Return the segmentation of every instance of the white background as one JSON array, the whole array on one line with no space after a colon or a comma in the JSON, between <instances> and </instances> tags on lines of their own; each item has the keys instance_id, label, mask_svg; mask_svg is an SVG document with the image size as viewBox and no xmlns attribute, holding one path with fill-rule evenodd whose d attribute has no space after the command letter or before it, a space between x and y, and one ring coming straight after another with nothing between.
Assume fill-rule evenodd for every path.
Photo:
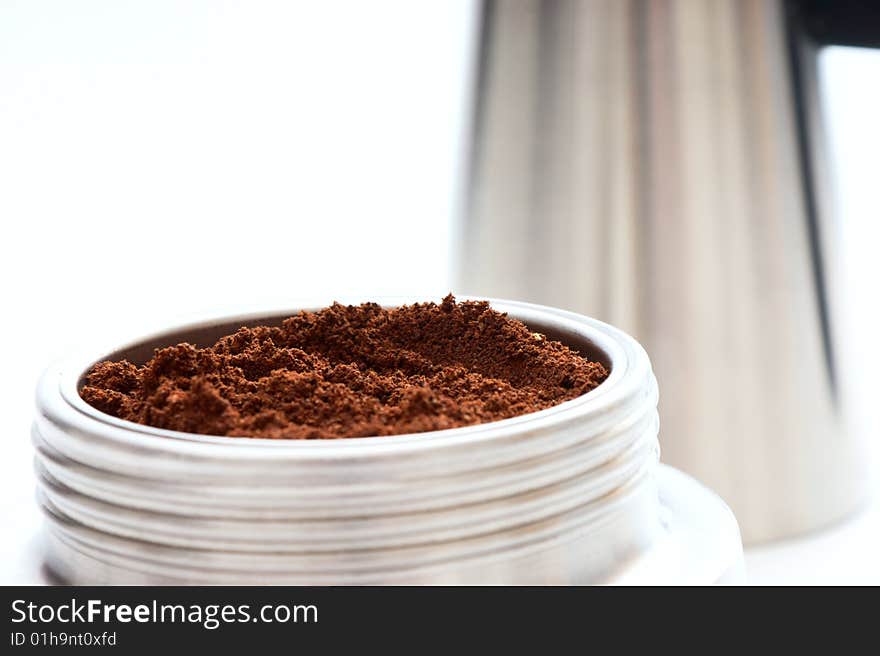
<instances>
[{"instance_id":1,"label":"white background","mask_svg":"<svg viewBox=\"0 0 880 656\"><path fill-rule=\"evenodd\" d=\"M39 581L39 555L32 542L40 523L32 495L29 431L34 383L48 362L83 344L209 310L327 295L442 294L449 290L451 226L459 197L476 5L468 0L339 2L173 2L0 0L0 195L3 373L0 388L6 431L0 464L0 583ZM878 429L871 372L880 368L880 318L877 311L880 235L875 156L880 150L880 52L830 48L822 60L841 219L853 339L864 345L863 368L851 373L861 429L876 443ZM880 512L875 504L855 519L831 531L748 553L753 582L880 582Z\"/></svg>"}]
</instances>

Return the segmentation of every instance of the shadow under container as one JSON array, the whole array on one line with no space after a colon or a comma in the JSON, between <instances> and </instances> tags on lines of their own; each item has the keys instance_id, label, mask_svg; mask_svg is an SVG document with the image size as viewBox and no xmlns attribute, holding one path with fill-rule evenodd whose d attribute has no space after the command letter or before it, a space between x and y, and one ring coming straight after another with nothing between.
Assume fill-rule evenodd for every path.
<instances>
[{"instance_id":1,"label":"shadow under container","mask_svg":"<svg viewBox=\"0 0 880 656\"><path fill-rule=\"evenodd\" d=\"M738 582L742 577L741 541L733 515L716 496L683 474L658 464L657 384L646 352L631 337L608 325L577 314L524 303L490 300L492 307L604 364L611 371L607 380L588 394L545 410L497 422L421 434L333 440L279 440L205 436L164 430L117 419L88 406L79 395L84 375L97 360L125 358L140 365L159 347L184 341L203 347L242 326L275 325L305 307L212 319L179 327L49 369L39 384L32 436L36 451L37 497L46 519L46 562L66 582L83 584L541 584Z\"/></svg>"}]
</instances>

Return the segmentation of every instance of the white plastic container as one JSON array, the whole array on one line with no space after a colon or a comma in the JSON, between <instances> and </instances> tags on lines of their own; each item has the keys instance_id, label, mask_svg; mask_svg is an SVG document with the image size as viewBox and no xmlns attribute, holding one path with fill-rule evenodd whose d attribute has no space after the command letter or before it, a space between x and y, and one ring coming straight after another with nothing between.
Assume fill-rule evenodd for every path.
<instances>
[{"instance_id":1,"label":"white plastic container","mask_svg":"<svg viewBox=\"0 0 880 656\"><path fill-rule=\"evenodd\" d=\"M299 584L464 583L535 584L736 582L742 574L741 545L735 519L719 499L680 473L658 466L657 386L646 353L633 339L613 327L579 315L529 304L492 300L492 307L608 366L610 377L589 394L546 410L498 422L414 435L333 440L275 440L202 436L158 429L113 418L87 405L78 394L84 374L96 360L124 358L141 364L159 347L185 340L203 347L243 325L276 324L299 309L217 318L176 328L103 353L91 354L47 371L39 385L33 438L37 451L38 499L46 514L50 568L72 583L204 583Z\"/></svg>"}]
</instances>

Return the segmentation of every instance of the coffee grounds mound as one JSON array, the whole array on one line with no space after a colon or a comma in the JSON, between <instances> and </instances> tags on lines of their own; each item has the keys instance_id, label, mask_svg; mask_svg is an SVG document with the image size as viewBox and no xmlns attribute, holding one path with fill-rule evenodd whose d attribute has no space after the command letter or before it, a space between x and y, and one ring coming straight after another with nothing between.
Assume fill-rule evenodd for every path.
<instances>
[{"instance_id":1,"label":"coffee grounds mound","mask_svg":"<svg viewBox=\"0 0 880 656\"><path fill-rule=\"evenodd\" d=\"M185 343L156 350L152 359L141 367L126 361L97 363L88 374L81 395L92 406L115 417L163 429L222 436L301 439L362 437L415 433L496 421L544 409L587 393L608 377L602 364L588 361L562 344L530 331L524 324L491 309L487 302L457 302L450 294L441 304L423 303L386 310L373 302L354 307L337 304L316 312L304 312L286 319L280 327L242 328L205 349Z\"/></svg>"}]
</instances>

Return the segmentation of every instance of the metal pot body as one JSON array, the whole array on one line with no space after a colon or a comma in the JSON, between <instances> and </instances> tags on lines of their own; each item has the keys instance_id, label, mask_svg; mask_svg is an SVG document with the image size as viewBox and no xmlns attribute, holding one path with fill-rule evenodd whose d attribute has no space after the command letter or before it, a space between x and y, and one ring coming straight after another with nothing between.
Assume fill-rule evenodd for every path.
<instances>
[{"instance_id":1,"label":"metal pot body","mask_svg":"<svg viewBox=\"0 0 880 656\"><path fill-rule=\"evenodd\" d=\"M622 327L642 342L650 352L663 392L660 408L664 461L704 481L732 506L748 542L761 542L812 530L844 517L866 499L864 440L848 421L847 372L859 365L848 357L839 282L836 229L826 192L813 56L793 67L781 3L758 0L641 3L613 0L515 1L486 3L468 211L460 231L459 285L464 289L571 308ZM796 112L793 70L799 71L804 118ZM809 132L811 145L798 138L799 131Z\"/></svg>"}]
</instances>

